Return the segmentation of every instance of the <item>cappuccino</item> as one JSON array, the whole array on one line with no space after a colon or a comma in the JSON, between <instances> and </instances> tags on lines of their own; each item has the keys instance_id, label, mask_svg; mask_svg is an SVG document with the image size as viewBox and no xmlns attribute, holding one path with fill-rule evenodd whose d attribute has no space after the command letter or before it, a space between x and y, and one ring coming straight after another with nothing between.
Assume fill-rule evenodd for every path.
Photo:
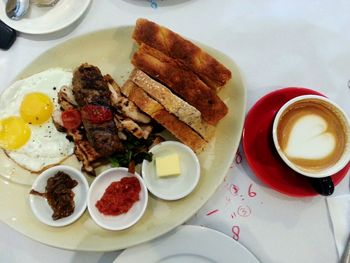
<instances>
[{"instance_id":1,"label":"cappuccino","mask_svg":"<svg viewBox=\"0 0 350 263\"><path fill-rule=\"evenodd\" d=\"M321 173L326 170L336 166L340 162L348 162L344 157L345 152L349 150L349 123L347 118L343 112L326 99L316 97L320 96L303 96L305 99L300 99L286 106L278 115L278 120L274 127L274 140L277 140L278 149L281 156L294 169L305 175ZM327 176L326 174L321 176Z\"/></svg>"}]
</instances>

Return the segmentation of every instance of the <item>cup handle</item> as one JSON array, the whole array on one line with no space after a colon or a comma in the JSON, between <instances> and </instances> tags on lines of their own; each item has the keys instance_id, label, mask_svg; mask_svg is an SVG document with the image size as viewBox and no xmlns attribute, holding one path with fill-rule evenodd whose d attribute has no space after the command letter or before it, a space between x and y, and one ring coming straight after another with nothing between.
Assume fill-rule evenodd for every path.
<instances>
[{"instance_id":1,"label":"cup handle","mask_svg":"<svg viewBox=\"0 0 350 263\"><path fill-rule=\"evenodd\" d=\"M310 178L310 182L315 191L321 195L326 196L333 194L334 190L334 184L331 177L329 175L328 177L318 178Z\"/></svg>"}]
</instances>

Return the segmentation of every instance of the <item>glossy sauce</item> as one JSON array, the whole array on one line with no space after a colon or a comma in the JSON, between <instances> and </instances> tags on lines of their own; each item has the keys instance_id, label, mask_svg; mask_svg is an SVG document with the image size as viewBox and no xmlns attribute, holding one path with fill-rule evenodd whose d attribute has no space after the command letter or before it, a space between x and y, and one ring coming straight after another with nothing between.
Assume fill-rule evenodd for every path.
<instances>
[{"instance_id":1,"label":"glossy sauce","mask_svg":"<svg viewBox=\"0 0 350 263\"><path fill-rule=\"evenodd\" d=\"M139 200L139 194L141 190L140 183L136 177L124 177L119 181L113 182L108 186L103 195L101 199L97 201L95 205L99 212L105 215L117 216L124 213L127 213L133 205L133 204Z\"/></svg>"},{"instance_id":2,"label":"glossy sauce","mask_svg":"<svg viewBox=\"0 0 350 263\"><path fill-rule=\"evenodd\" d=\"M71 179L71 177L65 173L60 171L54 176L49 178L46 185L45 189L45 193L41 193L33 189L29 192L31 194L39 196L46 198L49 204L53 211L52 217L54 221L59 219L70 216L74 211L75 207L74 198L75 193L71 190L79 183L75 180Z\"/></svg>"}]
</instances>

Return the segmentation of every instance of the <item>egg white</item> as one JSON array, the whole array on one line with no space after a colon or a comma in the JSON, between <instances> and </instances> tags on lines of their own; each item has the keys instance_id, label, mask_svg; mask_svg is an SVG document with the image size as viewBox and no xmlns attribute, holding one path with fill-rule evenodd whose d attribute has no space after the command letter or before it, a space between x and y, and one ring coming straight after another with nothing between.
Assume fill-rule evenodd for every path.
<instances>
[{"instance_id":1,"label":"egg white","mask_svg":"<svg viewBox=\"0 0 350 263\"><path fill-rule=\"evenodd\" d=\"M7 155L19 165L31 171L36 172L43 170L46 167L54 165L61 162L69 156L73 154L74 150L74 144L66 139L66 134L57 131L53 123L51 117L48 121L40 125L30 125L31 136L28 142L18 150L6 151ZM52 68L31 76L27 78L17 81L4 91L0 98L0 119L12 116L20 116L20 105L25 95L32 92L41 92L49 96L52 100L55 110L59 109L60 107L57 101L57 94L60 88L64 85L71 85L72 81L72 72L59 68Z\"/></svg>"}]
</instances>

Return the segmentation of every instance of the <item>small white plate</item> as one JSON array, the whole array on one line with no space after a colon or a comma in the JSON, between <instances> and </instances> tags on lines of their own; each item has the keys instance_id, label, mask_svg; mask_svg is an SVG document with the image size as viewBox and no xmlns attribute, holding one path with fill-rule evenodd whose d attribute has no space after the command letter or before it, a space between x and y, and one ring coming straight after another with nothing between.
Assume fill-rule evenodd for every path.
<instances>
[{"instance_id":1,"label":"small white plate","mask_svg":"<svg viewBox=\"0 0 350 263\"><path fill-rule=\"evenodd\" d=\"M132 262L155 263L173 263L177 262L186 263L208 263L212 262L227 263L237 262L252 263L259 263L255 256L242 245L231 237L217 231L204 227L187 225L178 227L177 229L157 239L125 250L117 257L114 263L127 263Z\"/></svg>"},{"instance_id":2,"label":"small white plate","mask_svg":"<svg viewBox=\"0 0 350 263\"><path fill-rule=\"evenodd\" d=\"M91 0L61 0L53 7L38 7L34 5L31 5L31 8L28 13L20 20L16 21L11 19L7 17L5 9L6 0L0 0L0 19L6 24L16 30L20 32L31 34L46 34L55 32L67 27L73 23L81 17L84 13L90 4Z\"/></svg>"},{"instance_id":3,"label":"small white plate","mask_svg":"<svg viewBox=\"0 0 350 263\"><path fill-rule=\"evenodd\" d=\"M166 200L177 200L182 198L191 193L199 182L200 174L200 166L199 161L195 153L187 146L179 142L173 141L165 141L151 148L149 152L153 153L153 158L152 163L144 160L142 164L142 174L147 187L151 193L160 198ZM177 176L172 176L163 178L159 178L156 173L155 162L155 158L158 156L164 156L173 153L179 154L181 174Z\"/></svg>"},{"instance_id":4,"label":"small white plate","mask_svg":"<svg viewBox=\"0 0 350 263\"><path fill-rule=\"evenodd\" d=\"M104 228L110 230L120 230L128 228L135 224L142 216L146 209L148 201L148 192L146 187L141 177L137 173L133 174L128 173L128 168L112 168L103 172L95 179L91 185L88 196L88 209L91 216L95 223ZM107 187L113 182L119 181L125 177L132 177L136 176L140 183L141 189L139 197L141 199L135 203L128 212L117 216L106 216L99 212L95 205L97 201L101 199Z\"/></svg>"},{"instance_id":5,"label":"small white plate","mask_svg":"<svg viewBox=\"0 0 350 263\"><path fill-rule=\"evenodd\" d=\"M53 220L52 217L53 211L49 205L46 198L45 198L31 194L29 194L29 200L30 206L34 214L41 222L50 226L56 227L60 227L68 225L72 223L78 219L82 215L86 208L87 204L87 198L89 186L87 181L85 177L81 172L76 169L69 166L59 165L60 166L55 166L46 170L37 177L32 186L32 189L44 193L47 182L49 178L54 176L57 172L61 171L66 173L73 179L79 183L71 190L75 193L74 198L75 208L73 214L67 217L56 220Z\"/></svg>"}]
</instances>

